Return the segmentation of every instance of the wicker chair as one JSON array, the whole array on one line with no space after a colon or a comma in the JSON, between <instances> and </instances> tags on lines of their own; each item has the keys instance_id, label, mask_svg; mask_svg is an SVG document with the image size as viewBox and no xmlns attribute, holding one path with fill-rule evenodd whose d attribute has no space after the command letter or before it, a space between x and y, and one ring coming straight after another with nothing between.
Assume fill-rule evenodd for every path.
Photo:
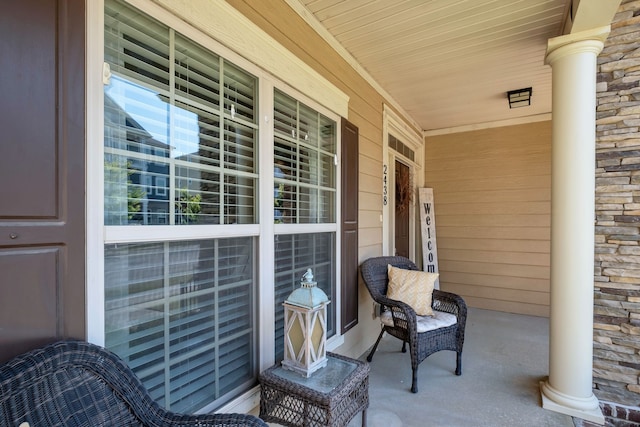
<instances>
[{"instance_id":1,"label":"wicker chair","mask_svg":"<svg viewBox=\"0 0 640 427\"><path fill-rule=\"evenodd\" d=\"M434 289L432 306L434 310L450 313L456 316L455 324L419 333L417 319L415 312L410 306L400 301L390 299L386 297L388 283L387 268L389 264L395 267L412 270L418 270L415 264L407 258L395 256L369 258L361 266L362 277L374 301L381 305L383 310L390 310L393 322L382 325L382 330L367 359L370 363L385 331L403 341L402 352L406 352L406 344L409 343L413 373L411 390L414 394L418 391L417 380L418 365L430 355L441 350L451 350L457 352L455 375L461 375L462 369L462 357L467 310L464 300L458 295Z\"/></svg>"},{"instance_id":2,"label":"wicker chair","mask_svg":"<svg viewBox=\"0 0 640 427\"><path fill-rule=\"evenodd\" d=\"M81 341L60 341L18 356L0 367L0 426L17 426L26 421L33 427L48 426L83 427L110 426L185 426L220 426L229 427L252 426L268 426L261 419L250 415L234 414L189 415L167 411L153 401L140 381L125 363L117 356L101 347Z\"/></svg>"}]
</instances>

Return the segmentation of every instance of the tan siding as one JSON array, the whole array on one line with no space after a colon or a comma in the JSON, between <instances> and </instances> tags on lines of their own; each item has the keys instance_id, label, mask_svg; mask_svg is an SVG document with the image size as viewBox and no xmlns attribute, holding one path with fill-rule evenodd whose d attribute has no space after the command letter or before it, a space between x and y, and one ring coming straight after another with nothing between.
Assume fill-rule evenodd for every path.
<instances>
[{"instance_id":1,"label":"tan siding","mask_svg":"<svg viewBox=\"0 0 640 427\"><path fill-rule=\"evenodd\" d=\"M452 284L450 289L455 293L467 295L474 298L479 298L491 300L511 302L518 302L522 295L526 295L527 299L526 303L536 305L549 305L549 294L546 292L541 292L517 290L502 288L481 287L468 285Z\"/></svg>"},{"instance_id":2,"label":"tan siding","mask_svg":"<svg viewBox=\"0 0 640 427\"><path fill-rule=\"evenodd\" d=\"M368 246L364 246L360 243L359 252L359 262L361 263L368 258L378 256L382 253L382 243L370 245ZM364 296L368 301L368 302L372 302L372 300L368 294L369 293L365 293ZM366 317L374 312L370 309L369 309L364 313ZM373 344L371 341L371 337L368 337L366 343ZM375 322L371 325L379 327L379 322ZM364 288L364 284L360 285ZM375 335L373 338L376 339Z\"/></svg>"},{"instance_id":3,"label":"tan siding","mask_svg":"<svg viewBox=\"0 0 640 427\"><path fill-rule=\"evenodd\" d=\"M493 240L489 239L459 238L450 238L438 241L438 250L453 249L463 247L469 250L480 251L500 251L521 252L540 253L549 254L549 245L547 241L542 240L538 241L532 240L511 240L497 239Z\"/></svg>"},{"instance_id":4,"label":"tan siding","mask_svg":"<svg viewBox=\"0 0 640 427\"><path fill-rule=\"evenodd\" d=\"M366 246L377 245L382 243L381 233L378 232L377 228L364 228L360 227L359 232L359 246Z\"/></svg>"},{"instance_id":5,"label":"tan siding","mask_svg":"<svg viewBox=\"0 0 640 427\"><path fill-rule=\"evenodd\" d=\"M483 309L508 312L529 315L545 317L549 317L549 305L536 305L529 303L525 303L509 301L501 301L494 299L488 299L465 296L466 303L471 307L475 307Z\"/></svg>"},{"instance_id":6,"label":"tan siding","mask_svg":"<svg viewBox=\"0 0 640 427\"><path fill-rule=\"evenodd\" d=\"M507 276L503 276L491 274L484 274L449 272L448 277L450 283L466 284L474 286L492 288L490 287L501 288L518 289L531 291L544 292L548 291L549 281L545 279Z\"/></svg>"},{"instance_id":7,"label":"tan siding","mask_svg":"<svg viewBox=\"0 0 640 427\"><path fill-rule=\"evenodd\" d=\"M461 272L473 274L505 276L509 278L518 278L522 277L544 279L549 280L550 276L550 270L548 266L518 265L506 264L498 262L475 262L464 260L450 260L439 258L439 270L442 277L441 284L447 282L447 272Z\"/></svg>"},{"instance_id":8,"label":"tan siding","mask_svg":"<svg viewBox=\"0 0 640 427\"><path fill-rule=\"evenodd\" d=\"M543 230L529 227L514 227L506 228L502 226L488 227L478 227L474 225L461 227L444 227L438 224L438 244L440 244L441 238L448 237L465 237L479 239L496 239L500 241L516 238L520 239L537 240L544 240L548 243L550 240L550 230L548 227L543 234Z\"/></svg>"},{"instance_id":9,"label":"tan siding","mask_svg":"<svg viewBox=\"0 0 640 427\"><path fill-rule=\"evenodd\" d=\"M476 227L494 226L505 227L548 227L550 223L549 215L510 214L504 213L497 209L495 214L469 214L464 208L460 208L462 213L456 214L442 215L442 222L438 215L438 225L447 226L467 226L471 224Z\"/></svg>"},{"instance_id":10,"label":"tan siding","mask_svg":"<svg viewBox=\"0 0 640 427\"><path fill-rule=\"evenodd\" d=\"M533 201L531 200L550 202L550 193L548 188L537 189L533 188L526 191L505 189L487 190L481 192L469 191L460 191L448 193L443 193L439 195L439 203L455 203L462 198L468 202L499 203L504 202ZM548 180L545 177L545 182Z\"/></svg>"},{"instance_id":11,"label":"tan siding","mask_svg":"<svg viewBox=\"0 0 640 427\"><path fill-rule=\"evenodd\" d=\"M360 137L360 151L361 157L366 157L373 160L379 161L381 166L382 162L381 158L382 156L382 149L381 145L377 145L376 143L361 136ZM381 177L382 171L382 166L374 169L368 170L361 167L361 172L364 172L370 174L378 173Z\"/></svg>"},{"instance_id":12,"label":"tan siding","mask_svg":"<svg viewBox=\"0 0 640 427\"><path fill-rule=\"evenodd\" d=\"M549 266L549 255L542 253L518 252L503 250L503 249L491 251L483 249L479 250L459 249L439 249L438 252L440 259L454 260L470 262L495 263L517 265Z\"/></svg>"},{"instance_id":13,"label":"tan siding","mask_svg":"<svg viewBox=\"0 0 640 427\"><path fill-rule=\"evenodd\" d=\"M382 163L380 159L374 159L370 157L365 156L361 154L359 161L360 174L373 175L381 177Z\"/></svg>"},{"instance_id":14,"label":"tan siding","mask_svg":"<svg viewBox=\"0 0 640 427\"><path fill-rule=\"evenodd\" d=\"M359 176L359 183L361 191L367 191L372 193L376 193L376 191L380 186L380 177L376 176L369 175L363 172Z\"/></svg>"},{"instance_id":15,"label":"tan siding","mask_svg":"<svg viewBox=\"0 0 640 427\"><path fill-rule=\"evenodd\" d=\"M382 207L382 203L381 194L378 192L364 192L361 186L359 197L359 205L361 210L372 210L377 211L381 213Z\"/></svg>"},{"instance_id":16,"label":"tan siding","mask_svg":"<svg viewBox=\"0 0 640 427\"><path fill-rule=\"evenodd\" d=\"M490 174L491 172L484 169L471 170L467 168L459 168L457 173L449 172L434 171L434 175L442 174L430 182L437 185L444 192L455 192L462 188L467 191L479 191L483 192L487 189L493 190L497 188L501 188L507 190L513 190L526 191L538 189L542 186L550 187L551 181L550 174L542 175L536 175L523 177L519 176L483 176L484 173ZM455 163L455 160L450 160L449 163ZM527 170L521 170L522 173L527 173ZM464 172L464 176L460 175Z\"/></svg>"},{"instance_id":17,"label":"tan siding","mask_svg":"<svg viewBox=\"0 0 640 427\"><path fill-rule=\"evenodd\" d=\"M359 215L358 222L360 227L365 228L375 228L379 227L380 223L380 215L375 211L359 210Z\"/></svg>"},{"instance_id":18,"label":"tan siding","mask_svg":"<svg viewBox=\"0 0 640 427\"><path fill-rule=\"evenodd\" d=\"M551 126L550 121L530 124L430 137L426 138L426 186L434 188L440 275L440 282L443 289L461 294L470 306L525 314L548 316L549 310L550 244L550 172Z\"/></svg>"}]
</instances>

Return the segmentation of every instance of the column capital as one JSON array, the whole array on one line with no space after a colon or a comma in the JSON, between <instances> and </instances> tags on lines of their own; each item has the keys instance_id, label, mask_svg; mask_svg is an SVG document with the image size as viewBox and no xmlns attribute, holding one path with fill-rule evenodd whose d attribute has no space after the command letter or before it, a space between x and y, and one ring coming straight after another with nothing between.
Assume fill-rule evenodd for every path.
<instances>
[{"instance_id":1,"label":"column capital","mask_svg":"<svg viewBox=\"0 0 640 427\"><path fill-rule=\"evenodd\" d=\"M604 42L610 33L610 25L600 27L575 33L564 35L549 39L545 59L545 64L553 65L553 62L562 57L569 55L587 52L593 52L596 56L600 53L604 46Z\"/></svg>"}]
</instances>

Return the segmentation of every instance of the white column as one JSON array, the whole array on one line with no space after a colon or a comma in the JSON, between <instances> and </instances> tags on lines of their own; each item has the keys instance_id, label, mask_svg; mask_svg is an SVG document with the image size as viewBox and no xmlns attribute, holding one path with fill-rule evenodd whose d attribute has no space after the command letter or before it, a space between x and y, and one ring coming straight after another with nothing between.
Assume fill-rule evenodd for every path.
<instances>
[{"instance_id":1,"label":"white column","mask_svg":"<svg viewBox=\"0 0 640 427\"><path fill-rule=\"evenodd\" d=\"M595 194L595 120L596 98L596 59L609 32L609 26L550 39L545 61L552 66L552 172L551 233L551 302L549 358L549 379L541 384L543 408L603 424L604 418L592 389L593 347L594 237Z\"/></svg>"}]
</instances>

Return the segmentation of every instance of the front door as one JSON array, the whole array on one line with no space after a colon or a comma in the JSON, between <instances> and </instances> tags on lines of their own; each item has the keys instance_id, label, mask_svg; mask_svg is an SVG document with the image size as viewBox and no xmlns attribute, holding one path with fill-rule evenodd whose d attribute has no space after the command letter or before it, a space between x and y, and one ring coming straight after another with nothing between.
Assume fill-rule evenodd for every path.
<instances>
[{"instance_id":1,"label":"front door","mask_svg":"<svg viewBox=\"0 0 640 427\"><path fill-rule=\"evenodd\" d=\"M410 225L409 221L411 208L410 195L413 190L411 187L410 168L396 159L395 164L395 255L402 256L409 258L410 256L409 248L410 244L409 229Z\"/></svg>"}]
</instances>

